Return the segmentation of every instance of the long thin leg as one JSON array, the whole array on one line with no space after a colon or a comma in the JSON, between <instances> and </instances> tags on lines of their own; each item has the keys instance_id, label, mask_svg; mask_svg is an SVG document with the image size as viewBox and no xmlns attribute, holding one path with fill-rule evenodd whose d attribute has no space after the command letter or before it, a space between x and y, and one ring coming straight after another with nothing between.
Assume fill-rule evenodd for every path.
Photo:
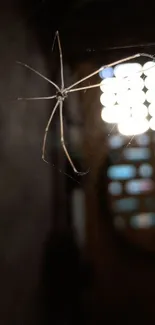
<instances>
[{"instance_id":1,"label":"long thin leg","mask_svg":"<svg viewBox=\"0 0 155 325\"><path fill-rule=\"evenodd\" d=\"M56 34L58 42L59 53L60 57L60 64L61 78L61 90L64 90L64 79L63 64L63 60L62 51L60 39L58 30L56 33Z\"/></svg>"},{"instance_id":2,"label":"long thin leg","mask_svg":"<svg viewBox=\"0 0 155 325\"><path fill-rule=\"evenodd\" d=\"M59 104L59 100L58 99L54 107L49 119L45 130L43 142L42 151L42 158L44 162L48 163L48 162L45 158L45 154L46 144L47 138L49 127L50 125L56 110Z\"/></svg>"},{"instance_id":3,"label":"long thin leg","mask_svg":"<svg viewBox=\"0 0 155 325\"><path fill-rule=\"evenodd\" d=\"M17 100L22 101L22 100L25 101L29 101L33 100L31 101L36 100L48 100L56 98L56 95L52 96L42 97L35 97L21 98L17 98Z\"/></svg>"},{"instance_id":4,"label":"long thin leg","mask_svg":"<svg viewBox=\"0 0 155 325\"><path fill-rule=\"evenodd\" d=\"M67 149L65 143L64 138L64 134L63 119L63 113L62 111L63 107L63 103L64 102L60 101L60 106L59 104L60 112L60 127L61 143L67 158L75 173L82 176L83 175L87 174L89 171L89 170L85 172L81 172L77 171L76 167L75 167L73 162L72 161Z\"/></svg>"},{"instance_id":5,"label":"long thin leg","mask_svg":"<svg viewBox=\"0 0 155 325\"><path fill-rule=\"evenodd\" d=\"M91 89L97 87L101 86L101 83L97 83L97 84L90 85L82 87L74 88L73 89L69 87L67 89L66 87L66 91L65 89L66 93L75 92L83 90ZM154 59L154 56L147 54L141 54L141 56L146 56L152 59ZM152 67L150 67L143 70L144 73L146 70L152 69ZM122 79L128 78L128 77L129 76L125 77ZM103 70L104 67L100 68ZM108 66L110 66L109 64ZM107 67L106 65L105 67Z\"/></svg>"},{"instance_id":6,"label":"long thin leg","mask_svg":"<svg viewBox=\"0 0 155 325\"><path fill-rule=\"evenodd\" d=\"M92 73L83 78L71 85L64 90L69 90L80 83L84 81L97 74L105 68L113 66L126 61L133 59L140 56L140 54L135 54L137 55L130 56L126 58L119 60L104 66L98 69Z\"/></svg>"},{"instance_id":7,"label":"long thin leg","mask_svg":"<svg viewBox=\"0 0 155 325\"><path fill-rule=\"evenodd\" d=\"M86 86L84 87L75 88L67 90L66 89L66 93L75 92L83 90L91 89L97 87L101 86L101 81L100 83Z\"/></svg>"},{"instance_id":8,"label":"long thin leg","mask_svg":"<svg viewBox=\"0 0 155 325\"><path fill-rule=\"evenodd\" d=\"M105 68L111 67L116 65L133 59L141 56L148 57L152 59L153 60L154 60L154 56L149 54L142 53L138 53L138 54L133 55L120 60L116 61L104 66L83 78L71 85L65 89L64 90L64 91L68 91L73 88L73 87L86 80L97 74Z\"/></svg>"},{"instance_id":9,"label":"long thin leg","mask_svg":"<svg viewBox=\"0 0 155 325\"><path fill-rule=\"evenodd\" d=\"M59 91L60 91L59 87L52 81L48 78L46 77L42 74L33 68L26 64L21 62L17 61L17 64L19 64L34 72L34 73L38 75L42 78L47 81L51 84Z\"/></svg>"}]
</instances>

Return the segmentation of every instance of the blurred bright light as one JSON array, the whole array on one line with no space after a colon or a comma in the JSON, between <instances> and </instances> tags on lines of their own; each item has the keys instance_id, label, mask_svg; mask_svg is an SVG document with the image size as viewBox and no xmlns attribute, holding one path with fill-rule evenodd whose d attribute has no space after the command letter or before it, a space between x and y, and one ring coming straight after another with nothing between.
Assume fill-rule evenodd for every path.
<instances>
[{"instance_id":1,"label":"blurred bright light","mask_svg":"<svg viewBox=\"0 0 155 325\"><path fill-rule=\"evenodd\" d=\"M155 226L155 213L143 213L141 214L132 216L130 222L132 227L135 228L140 228L145 229L149 228L153 226Z\"/></svg>"},{"instance_id":2,"label":"blurred bright light","mask_svg":"<svg viewBox=\"0 0 155 325\"><path fill-rule=\"evenodd\" d=\"M126 180L132 178L136 176L136 167L132 165L128 165L126 164L124 165L114 165L109 167L108 170L107 174L110 179L115 180Z\"/></svg>"},{"instance_id":3,"label":"blurred bright light","mask_svg":"<svg viewBox=\"0 0 155 325\"><path fill-rule=\"evenodd\" d=\"M145 133L149 128L149 122L145 119L140 118L138 119L130 117L130 118L125 121L122 122L118 124L118 129L120 133L124 135L129 136Z\"/></svg>"},{"instance_id":4,"label":"blurred bright light","mask_svg":"<svg viewBox=\"0 0 155 325\"><path fill-rule=\"evenodd\" d=\"M127 92L122 93L118 93L116 97L117 97L117 103L123 105L127 105L131 106L135 104L144 103L146 99L145 93L144 92L139 90L139 91L128 90Z\"/></svg>"},{"instance_id":5,"label":"blurred bright light","mask_svg":"<svg viewBox=\"0 0 155 325\"><path fill-rule=\"evenodd\" d=\"M142 90L144 87L145 86L144 81L142 78L135 76L137 77L132 77L129 79L128 80L128 88L132 90Z\"/></svg>"},{"instance_id":6,"label":"blurred bright light","mask_svg":"<svg viewBox=\"0 0 155 325\"><path fill-rule=\"evenodd\" d=\"M127 91L129 86L128 84L128 80L126 79L118 78L112 77L114 78L110 78L104 79L101 83L101 84L100 88L102 92L106 92L106 91L114 93L120 92Z\"/></svg>"},{"instance_id":7,"label":"blurred bright light","mask_svg":"<svg viewBox=\"0 0 155 325\"><path fill-rule=\"evenodd\" d=\"M140 76L142 73L142 65L138 63L125 63L117 65L114 69L114 75L119 78L122 78L131 76L135 74L135 75Z\"/></svg>"},{"instance_id":8,"label":"blurred bright light","mask_svg":"<svg viewBox=\"0 0 155 325\"><path fill-rule=\"evenodd\" d=\"M136 180L131 180L126 183L125 188L127 193L129 194L136 195L144 193L149 192L152 190L153 190L154 186L154 182L150 179L134 179Z\"/></svg>"},{"instance_id":9,"label":"blurred bright light","mask_svg":"<svg viewBox=\"0 0 155 325\"><path fill-rule=\"evenodd\" d=\"M154 130L155 132L155 117L152 117L149 122L149 125L150 129Z\"/></svg>"},{"instance_id":10,"label":"blurred bright light","mask_svg":"<svg viewBox=\"0 0 155 325\"><path fill-rule=\"evenodd\" d=\"M117 212L130 212L138 209L139 207L139 200L133 197L133 198L131 197L127 197L129 198L125 198L118 200L117 199L114 203L114 210Z\"/></svg>"},{"instance_id":11,"label":"blurred bright light","mask_svg":"<svg viewBox=\"0 0 155 325\"><path fill-rule=\"evenodd\" d=\"M154 75L150 75L145 78L145 87L150 90L153 90L155 86L155 73Z\"/></svg>"},{"instance_id":12,"label":"blurred bright light","mask_svg":"<svg viewBox=\"0 0 155 325\"><path fill-rule=\"evenodd\" d=\"M146 99L149 103L153 103L154 102L155 104L155 92L152 88L150 91L149 89L146 93Z\"/></svg>"},{"instance_id":13,"label":"blurred bright light","mask_svg":"<svg viewBox=\"0 0 155 325\"><path fill-rule=\"evenodd\" d=\"M108 189L109 193L115 196L116 195L120 195L122 192L122 184L119 182L111 182L108 187Z\"/></svg>"},{"instance_id":14,"label":"blurred bright light","mask_svg":"<svg viewBox=\"0 0 155 325\"><path fill-rule=\"evenodd\" d=\"M103 92L100 97L100 101L103 107L101 114L102 119L107 123L111 123L118 124L118 131L123 135L130 136L135 135L139 135L145 133L149 128L155 131L155 62L151 61L147 61L143 66L140 64L135 62L131 63L124 63L116 65L114 68L110 67L107 67L101 70L99 74L102 79L100 86L101 91ZM152 117L149 122L147 119L148 114ZM144 104L146 101L146 105Z\"/></svg>"},{"instance_id":15,"label":"blurred bright light","mask_svg":"<svg viewBox=\"0 0 155 325\"><path fill-rule=\"evenodd\" d=\"M131 109L131 113L133 118L139 118L137 117L145 118L148 114L148 108L143 104L136 104L138 105L133 105Z\"/></svg>"},{"instance_id":16,"label":"blurred bright light","mask_svg":"<svg viewBox=\"0 0 155 325\"><path fill-rule=\"evenodd\" d=\"M106 68L102 68L104 69L100 71L99 74L100 78L102 79L106 78L110 78L113 77L113 68L112 67L108 67Z\"/></svg>"},{"instance_id":17,"label":"blurred bright light","mask_svg":"<svg viewBox=\"0 0 155 325\"><path fill-rule=\"evenodd\" d=\"M117 79L115 78L108 78L104 79L101 83L101 84L100 88L102 92L106 92L106 91L110 92L115 93L115 91L117 87Z\"/></svg>"},{"instance_id":18,"label":"blurred bright light","mask_svg":"<svg viewBox=\"0 0 155 325\"><path fill-rule=\"evenodd\" d=\"M113 105L115 106L108 107L104 107L101 112L101 116L103 120L104 121L110 123L118 123L125 120L130 117L130 109L129 107L124 109L122 106L118 105Z\"/></svg>"},{"instance_id":19,"label":"blurred bright light","mask_svg":"<svg viewBox=\"0 0 155 325\"><path fill-rule=\"evenodd\" d=\"M140 134L142 135L137 135L135 139L136 139L137 144L141 146L145 146L149 145L150 141L150 138L148 134Z\"/></svg>"},{"instance_id":20,"label":"blurred bright light","mask_svg":"<svg viewBox=\"0 0 155 325\"><path fill-rule=\"evenodd\" d=\"M125 158L126 159L132 161L148 160L150 158L151 154L151 152L149 148L143 147L145 148L141 147L142 148L138 147L131 147L133 148L129 147L131 148L125 148L123 152L123 154Z\"/></svg>"},{"instance_id":21,"label":"blurred bright light","mask_svg":"<svg viewBox=\"0 0 155 325\"><path fill-rule=\"evenodd\" d=\"M110 148L115 149L122 147L122 146L124 143L124 137L122 135L118 134L116 135L111 135L108 140Z\"/></svg>"},{"instance_id":22,"label":"blurred bright light","mask_svg":"<svg viewBox=\"0 0 155 325\"><path fill-rule=\"evenodd\" d=\"M155 102L153 103L151 103L148 107L148 111L151 116L155 116Z\"/></svg>"},{"instance_id":23,"label":"blurred bright light","mask_svg":"<svg viewBox=\"0 0 155 325\"><path fill-rule=\"evenodd\" d=\"M146 164L142 164L139 168L139 175L142 177L151 177L153 174L153 169L151 165L147 163Z\"/></svg>"},{"instance_id":24,"label":"blurred bright light","mask_svg":"<svg viewBox=\"0 0 155 325\"><path fill-rule=\"evenodd\" d=\"M104 93L100 96L100 101L103 106L111 106L115 104L117 99L115 94L108 92Z\"/></svg>"},{"instance_id":25,"label":"blurred bright light","mask_svg":"<svg viewBox=\"0 0 155 325\"><path fill-rule=\"evenodd\" d=\"M148 76L153 75L155 76L155 62L151 61L146 62L143 66L143 71L144 75Z\"/></svg>"}]
</instances>

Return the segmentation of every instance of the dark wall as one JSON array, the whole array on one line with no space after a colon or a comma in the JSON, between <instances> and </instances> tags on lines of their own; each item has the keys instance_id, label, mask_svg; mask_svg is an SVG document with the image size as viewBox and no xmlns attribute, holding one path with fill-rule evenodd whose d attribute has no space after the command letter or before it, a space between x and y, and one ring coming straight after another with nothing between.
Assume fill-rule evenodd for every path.
<instances>
[{"instance_id":1,"label":"dark wall","mask_svg":"<svg viewBox=\"0 0 155 325\"><path fill-rule=\"evenodd\" d=\"M31 65L37 69L48 75L45 59L41 51L34 32L26 26L18 6L15 3L7 1L1 8L0 13L0 41L1 45L0 54L0 138L1 145L0 158L0 191L1 195L0 206L0 309L0 324L27 324L31 323L32 317L32 310L34 309L35 301L34 297L40 276L40 266L43 250L43 242L45 241L51 221L51 215L52 176L50 167L42 162L41 157L41 149L44 130L49 112L49 103L16 101L16 98L43 95L49 93L48 83L44 82L26 69L16 64L17 59Z\"/></svg>"}]
</instances>

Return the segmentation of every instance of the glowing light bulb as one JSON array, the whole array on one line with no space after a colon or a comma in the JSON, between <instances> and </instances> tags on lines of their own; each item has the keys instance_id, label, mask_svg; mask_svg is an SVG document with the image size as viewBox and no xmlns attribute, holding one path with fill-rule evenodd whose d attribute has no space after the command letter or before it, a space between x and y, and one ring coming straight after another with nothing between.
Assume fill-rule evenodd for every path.
<instances>
[{"instance_id":1,"label":"glowing light bulb","mask_svg":"<svg viewBox=\"0 0 155 325\"><path fill-rule=\"evenodd\" d=\"M144 118L148 115L148 111L147 107L143 104L138 104L134 106L134 104L131 109L131 113L133 118L137 118L141 117L139 118Z\"/></svg>"},{"instance_id":2,"label":"glowing light bulb","mask_svg":"<svg viewBox=\"0 0 155 325\"><path fill-rule=\"evenodd\" d=\"M142 65L138 63L125 63L117 65L114 69L114 75L119 78L122 78L131 76L136 74L137 76L141 76L142 74Z\"/></svg>"},{"instance_id":3,"label":"glowing light bulb","mask_svg":"<svg viewBox=\"0 0 155 325\"><path fill-rule=\"evenodd\" d=\"M150 75L146 77L145 82L145 87L150 90L154 89L155 85L155 73L154 75Z\"/></svg>"},{"instance_id":4,"label":"glowing light bulb","mask_svg":"<svg viewBox=\"0 0 155 325\"><path fill-rule=\"evenodd\" d=\"M123 105L128 104L126 105L132 106L136 104L144 103L146 99L146 96L144 92L142 91L138 91L128 90L128 91L123 93L117 94L117 103Z\"/></svg>"},{"instance_id":5,"label":"glowing light bulb","mask_svg":"<svg viewBox=\"0 0 155 325\"><path fill-rule=\"evenodd\" d=\"M141 119L131 117L130 118L123 122L118 124L118 129L121 134L128 136L136 135L144 133L149 129L149 122L145 119L139 118Z\"/></svg>"},{"instance_id":6,"label":"glowing light bulb","mask_svg":"<svg viewBox=\"0 0 155 325\"><path fill-rule=\"evenodd\" d=\"M148 229L154 226L155 224L155 217L154 213L145 213L147 214L142 213L142 214L132 216L130 222L131 226L136 229L136 228L139 229Z\"/></svg>"},{"instance_id":7,"label":"glowing light bulb","mask_svg":"<svg viewBox=\"0 0 155 325\"><path fill-rule=\"evenodd\" d=\"M104 93L100 96L100 101L103 106L111 106L115 104L116 102L116 95L112 93L108 92Z\"/></svg>"},{"instance_id":8,"label":"glowing light bulb","mask_svg":"<svg viewBox=\"0 0 155 325\"><path fill-rule=\"evenodd\" d=\"M153 75L155 75L155 63L153 61L150 61L146 62L143 66L143 70L142 68L144 75L148 76Z\"/></svg>"},{"instance_id":9,"label":"glowing light bulb","mask_svg":"<svg viewBox=\"0 0 155 325\"><path fill-rule=\"evenodd\" d=\"M115 93L125 91L127 91L128 87L128 81L125 79L120 79L113 77L115 78L110 78L104 79L101 83L100 88L102 92L110 92Z\"/></svg>"},{"instance_id":10,"label":"glowing light bulb","mask_svg":"<svg viewBox=\"0 0 155 325\"><path fill-rule=\"evenodd\" d=\"M127 108L125 109L119 105L113 105L115 106L108 107L104 107L101 112L101 117L103 120L104 121L108 123L118 123L125 120L129 118L130 114L130 108Z\"/></svg>"},{"instance_id":11,"label":"glowing light bulb","mask_svg":"<svg viewBox=\"0 0 155 325\"><path fill-rule=\"evenodd\" d=\"M151 130L155 131L155 117L152 117L149 122L149 126Z\"/></svg>"},{"instance_id":12,"label":"glowing light bulb","mask_svg":"<svg viewBox=\"0 0 155 325\"><path fill-rule=\"evenodd\" d=\"M153 89L149 90L146 92L146 99L149 103L153 103L154 102L155 104L155 93Z\"/></svg>"},{"instance_id":13,"label":"glowing light bulb","mask_svg":"<svg viewBox=\"0 0 155 325\"><path fill-rule=\"evenodd\" d=\"M155 102L153 103L151 103L148 108L149 114L154 117L155 115Z\"/></svg>"},{"instance_id":14,"label":"glowing light bulb","mask_svg":"<svg viewBox=\"0 0 155 325\"><path fill-rule=\"evenodd\" d=\"M108 78L112 78L113 76L113 68L112 67L108 67L106 68L102 68L104 69L100 71L99 74L100 78L103 79Z\"/></svg>"},{"instance_id":15,"label":"glowing light bulb","mask_svg":"<svg viewBox=\"0 0 155 325\"><path fill-rule=\"evenodd\" d=\"M128 79L128 88L132 90L137 90L139 91L143 89L144 87L144 80L142 78L135 76L137 77L132 77Z\"/></svg>"},{"instance_id":16,"label":"glowing light bulb","mask_svg":"<svg viewBox=\"0 0 155 325\"><path fill-rule=\"evenodd\" d=\"M106 92L109 91L115 93L116 86L117 80L116 82L116 78L108 78L104 79L101 83L101 84L100 88L102 92Z\"/></svg>"}]
</instances>

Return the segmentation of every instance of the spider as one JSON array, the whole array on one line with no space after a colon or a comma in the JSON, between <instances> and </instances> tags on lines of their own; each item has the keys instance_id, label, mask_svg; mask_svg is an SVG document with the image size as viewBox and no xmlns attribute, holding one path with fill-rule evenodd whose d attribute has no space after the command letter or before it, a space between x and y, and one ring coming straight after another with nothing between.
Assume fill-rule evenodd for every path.
<instances>
[{"instance_id":1,"label":"spider","mask_svg":"<svg viewBox=\"0 0 155 325\"><path fill-rule=\"evenodd\" d=\"M51 123L54 115L58 107L59 108L60 126L60 131L61 143L62 147L71 166L74 172L79 175L84 175L90 171L83 172L79 172L76 168L70 156L65 144L64 136L63 113L63 104L66 98L70 92L75 92L83 90L91 89L92 88L98 87L102 84L99 83L87 86L75 88L77 85L99 73L101 71L106 68L111 67L124 62L129 61L133 59L141 56L150 58L150 59L154 60L154 56L149 54L144 53L140 53L132 55L109 64L105 65L83 78L72 84L66 88L64 84L64 75L63 58L59 32L57 31L54 38L57 38L59 53L60 65L61 83L60 87L52 81L36 70L30 66L24 63L18 61L17 63L29 69L54 86L56 90L55 96L41 97L21 98L17 98L17 100L48 100L55 99L56 101L55 105L53 109L47 124L44 135L42 149L42 158L44 162L49 163L45 158L46 144L48 132Z\"/></svg>"}]
</instances>

